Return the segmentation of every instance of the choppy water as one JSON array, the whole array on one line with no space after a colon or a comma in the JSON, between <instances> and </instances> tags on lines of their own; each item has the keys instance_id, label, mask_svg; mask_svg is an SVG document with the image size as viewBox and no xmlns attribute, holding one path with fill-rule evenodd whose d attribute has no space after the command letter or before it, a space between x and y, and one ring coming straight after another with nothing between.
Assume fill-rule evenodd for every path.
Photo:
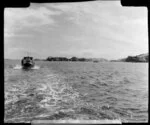
<instances>
[{"instance_id":1,"label":"choppy water","mask_svg":"<svg viewBox=\"0 0 150 125\"><path fill-rule=\"evenodd\" d=\"M6 60L5 65L5 122L29 122L34 119L61 120L70 120L74 119L81 120L89 120L112 119L121 119L122 122L131 122L148 121L148 63L130 63L108 62L103 63L81 62L51 62L37 61L36 65L40 67L39 69L26 71L18 68L18 70L14 69L15 66L21 62L17 61L10 61Z\"/></svg>"}]
</instances>

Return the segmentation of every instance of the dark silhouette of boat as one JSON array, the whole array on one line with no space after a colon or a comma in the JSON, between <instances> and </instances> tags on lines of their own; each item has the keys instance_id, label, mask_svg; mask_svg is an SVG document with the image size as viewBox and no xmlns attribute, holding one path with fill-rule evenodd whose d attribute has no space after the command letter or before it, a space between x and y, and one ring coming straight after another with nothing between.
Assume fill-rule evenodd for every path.
<instances>
[{"instance_id":1,"label":"dark silhouette of boat","mask_svg":"<svg viewBox=\"0 0 150 125\"><path fill-rule=\"evenodd\" d=\"M100 62L97 60L92 61L95 63L96 63Z\"/></svg>"},{"instance_id":2,"label":"dark silhouette of boat","mask_svg":"<svg viewBox=\"0 0 150 125\"><path fill-rule=\"evenodd\" d=\"M28 57L24 57L21 61L21 64L24 70L25 69L29 69L33 67L34 67L35 63L33 57L32 57L26 56Z\"/></svg>"}]
</instances>

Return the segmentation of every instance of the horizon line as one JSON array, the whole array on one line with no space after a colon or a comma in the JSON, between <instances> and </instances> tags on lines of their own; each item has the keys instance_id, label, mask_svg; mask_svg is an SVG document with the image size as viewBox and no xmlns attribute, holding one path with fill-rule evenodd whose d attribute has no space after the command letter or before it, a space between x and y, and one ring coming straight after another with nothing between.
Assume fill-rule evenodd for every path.
<instances>
[{"instance_id":1,"label":"horizon line","mask_svg":"<svg viewBox=\"0 0 150 125\"><path fill-rule=\"evenodd\" d=\"M114 59L109 59L102 57L85 57L73 56L69 57L65 56L49 56L45 58L34 58L37 59L44 60L48 58L49 57L55 57L53 58L57 57L61 57L70 59L70 58L74 57L79 58L92 59L92 58L99 59L113 60L115 60L122 59L127 57L131 55L128 55L128 56L120 58ZM6 59L13 60L19 60L21 58L5 58L4 56L4 60L8 60ZM144 54L149 54L149 52L140 54L133 55L136 56Z\"/></svg>"}]
</instances>

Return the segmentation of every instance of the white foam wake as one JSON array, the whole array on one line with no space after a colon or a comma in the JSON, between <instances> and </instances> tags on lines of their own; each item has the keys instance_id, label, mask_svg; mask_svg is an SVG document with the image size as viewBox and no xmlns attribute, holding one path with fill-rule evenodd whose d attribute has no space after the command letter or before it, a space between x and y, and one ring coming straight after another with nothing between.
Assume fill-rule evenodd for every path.
<instances>
[{"instance_id":1,"label":"white foam wake","mask_svg":"<svg viewBox=\"0 0 150 125\"><path fill-rule=\"evenodd\" d=\"M20 65L16 65L16 66L12 68L14 69L20 69L24 68ZM30 69L39 69L40 67L36 65L35 66Z\"/></svg>"},{"instance_id":2,"label":"white foam wake","mask_svg":"<svg viewBox=\"0 0 150 125\"><path fill-rule=\"evenodd\" d=\"M22 69L22 66L20 65L16 65L16 66L12 68L14 69Z\"/></svg>"}]
</instances>

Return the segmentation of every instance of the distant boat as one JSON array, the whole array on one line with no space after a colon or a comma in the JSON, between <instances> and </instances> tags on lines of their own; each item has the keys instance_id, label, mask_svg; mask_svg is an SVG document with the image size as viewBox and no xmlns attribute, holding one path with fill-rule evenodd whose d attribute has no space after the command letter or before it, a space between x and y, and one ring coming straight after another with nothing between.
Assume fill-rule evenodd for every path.
<instances>
[{"instance_id":1,"label":"distant boat","mask_svg":"<svg viewBox=\"0 0 150 125\"><path fill-rule=\"evenodd\" d=\"M95 63L96 63L100 62L97 60L92 61Z\"/></svg>"},{"instance_id":2,"label":"distant boat","mask_svg":"<svg viewBox=\"0 0 150 125\"><path fill-rule=\"evenodd\" d=\"M24 69L29 69L33 67L34 67L35 63L33 59L33 57L32 57L26 56L28 57L24 57L21 61L21 64Z\"/></svg>"}]
</instances>

